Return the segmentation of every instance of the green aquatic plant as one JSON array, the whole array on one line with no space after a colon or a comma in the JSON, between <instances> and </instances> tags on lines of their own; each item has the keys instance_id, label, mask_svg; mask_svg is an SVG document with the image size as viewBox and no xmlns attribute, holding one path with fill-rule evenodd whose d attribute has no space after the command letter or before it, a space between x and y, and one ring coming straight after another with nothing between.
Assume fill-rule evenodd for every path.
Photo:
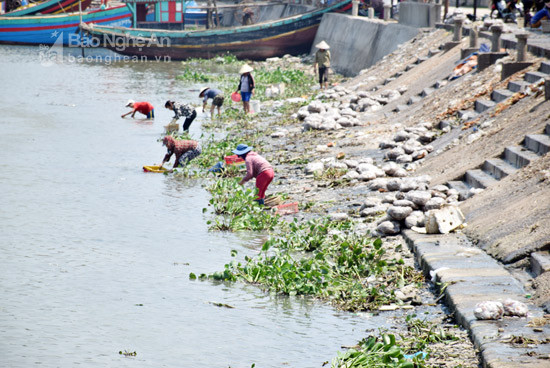
<instances>
[{"instance_id":1,"label":"green aquatic plant","mask_svg":"<svg viewBox=\"0 0 550 368\"><path fill-rule=\"evenodd\" d=\"M333 368L391 368L405 368L424 367L422 360L417 356L410 360L406 358L401 346L396 341L395 335L391 334L385 334L380 337L371 337L361 342L358 346L343 353L339 352L336 358L332 359L331 366Z\"/></svg>"},{"instance_id":2,"label":"green aquatic plant","mask_svg":"<svg viewBox=\"0 0 550 368\"><path fill-rule=\"evenodd\" d=\"M311 93L311 88L315 83L315 76L307 74L303 71L295 69L284 69L278 68L274 70L268 70L260 68L260 69L254 71L254 75L256 87L256 98L263 100L268 98L265 95L266 88L271 85L282 83L285 83L285 91L284 95L286 98L307 95Z\"/></svg>"},{"instance_id":3,"label":"green aquatic plant","mask_svg":"<svg viewBox=\"0 0 550 368\"><path fill-rule=\"evenodd\" d=\"M177 78L175 79L179 80L198 83L203 82L203 83L210 82L214 81L216 78L212 75L206 74L189 68L185 68L181 73L183 73L175 77Z\"/></svg>"},{"instance_id":4,"label":"green aquatic plant","mask_svg":"<svg viewBox=\"0 0 550 368\"><path fill-rule=\"evenodd\" d=\"M212 230L232 231L249 230L254 231L271 230L275 228L279 221L279 216L270 212L265 210L265 207L258 205L254 200L257 195L255 190L245 188L238 184L238 180L232 179L221 179L216 181L207 188L212 195L209 205L216 216L213 220L209 220L207 223ZM206 207L203 212L208 210Z\"/></svg>"},{"instance_id":5,"label":"green aquatic plant","mask_svg":"<svg viewBox=\"0 0 550 368\"><path fill-rule=\"evenodd\" d=\"M386 259L381 240L358 235L347 231L350 227L351 223L333 223L318 221L311 221L301 224L296 221L285 227L280 236L272 236L264 243L261 253L255 257L245 257L244 263L233 261L225 265L224 271L213 274L209 277L230 281L243 281L259 285L268 291L289 295L309 295L331 301L335 306L345 310L372 310L379 306L397 301L394 295L395 289L400 287L411 278L411 266L405 266L402 260Z\"/></svg>"}]
</instances>

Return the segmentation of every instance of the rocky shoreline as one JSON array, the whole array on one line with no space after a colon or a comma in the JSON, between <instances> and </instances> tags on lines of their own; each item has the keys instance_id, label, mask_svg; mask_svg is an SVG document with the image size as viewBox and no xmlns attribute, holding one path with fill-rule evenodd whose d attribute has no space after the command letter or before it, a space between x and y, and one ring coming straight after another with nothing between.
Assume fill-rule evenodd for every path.
<instances>
[{"instance_id":1,"label":"rocky shoreline","mask_svg":"<svg viewBox=\"0 0 550 368\"><path fill-rule=\"evenodd\" d=\"M476 203L483 208L495 206L495 195L508 196L509 187L501 185L486 189L472 188L462 192L446 184L470 165L476 165L483 158L475 154L495 150L532 130L544 129L550 110L542 95L542 86L536 84L519 100L498 111L468 121L468 110L478 97L488 95L504 83L500 80L499 65L466 75L454 81L450 80L460 49L444 51L439 47L452 36L444 30L431 30L423 33L356 77L317 94L309 103L307 98L275 99L262 101L262 112L246 122L223 122L230 135L235 127L257 136L257 150L275 166L276 176L268 192L283 194L287 200L299 202L301 211L293 216L301 221L327 216L334 222L352 220L357 234L382 236L392 249L397 244L408 244L414 252L414 257L428 278L435 282L455 317L468 331L477 349L481 350L481 362L476 359L473 345L462 345L461 363L426 362L438 366L535 366L544 366L550 356L548 317L540 307L549 298L544 274L537 278L529 277L526 262L518 262L504 266L488 256L470 240L484 238L483 232L470 231L469 212L476 212ZM528 318L505 317L496 325L491 321L477 321L473 314L474 306L485 297L500 299L511 296L529 305ZM510 217L509 221L521 221L538 215L548 219L549 172L547 155L520 172L526 177L524 188L536 178L535 186L543 196L533 209ZM449 235L418 235L429 221L431 212L444 208L465 209L466 223L447 229L456 231ZM285 57L266 61L261 67L293 68L312 72L307 58ZM419 304L418 296L407 295L406 290L396 290L397 298L406 305ZM538 69L543 59L532 58L534 65L521 73ZM548 235L548 221L534 228ZM493 141L500 135L508 135L508 141ZM447 245L449 254L442 258L443 244ZM412 256L403 255L409 264L414 264ZM451 268L452 273L438 272L442 268ZM541 321L534 328L528 324L534 320ZM501 63L514 58L512 51ZM518 335L527 343L516 344ZM478 273L485 268L494 274ZM507 226L507 220L500 219L501 226ZM502 180L518 180L513 175ZM474 226L479 220L473 217Z\"/></svg>"}]
</instances>

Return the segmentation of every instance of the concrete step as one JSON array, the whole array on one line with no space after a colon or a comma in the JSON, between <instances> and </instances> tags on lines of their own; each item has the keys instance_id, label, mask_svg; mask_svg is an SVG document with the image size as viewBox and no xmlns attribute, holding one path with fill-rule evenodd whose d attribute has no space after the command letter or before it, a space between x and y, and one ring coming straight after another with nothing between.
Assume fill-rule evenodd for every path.
<instances>
[{"instance_id":1,"label":"concrete step","mask_svg":"<svg viewBox=\"0 0 550 368\"><path fill-rule=\"evenodd\" d=\"M429 57L419 57L415 62L415 64L419 64L429 59L427 58Z\"/></svg>"},{"instance_id":2,"label":"concrete step","mask_svg":"<svg viewBox=\"0 0 550 368\"><path fill-rule=\"evenodd\" d=\"M490 109L496 105L497 104L493 101L489 100L476 100L475 103L475 111L478 113L482 113L485 111Z\"/></svg>"},{"instance_id":3,"label":"concrete step","mask_svg":"<svg viewBox=\"0 0 550 368\"><path fill-rule=\"evenodd\" d=\"M476 111L470 110L459 110L458 113L458 117L462 120L466 122L474 119L479 115Z\"/></svg>"},{"instance_id":4,"label":"concrete step","mask_svg":"<svg viewBox=\"0 0 550 368\"><path fill-rule=\"evenodd\" d=\"M498 89L500 90L495 90L492 92L491 99L497 103L498 103L507 99L513 95L515 93L511 91L506 89Z\"/></svg>"},{"instance_id":5,"label":"concrete step","mask_svg":"<svg viewBox=\"0 0 550 368\"><path fill-rule=\"evenodd\" d=\"M546 74L550 74L550 62L546 61L542 61L540 66L538 71Z\"/></svg>"},{"instance_id":6,"label":"concrete step","mask_svg":"<svg viewBox=\"0 0 550 368\"><path fill-rule=\"evenodd\" d=\"M516 167L519 168L523 167L527 165L531 162L539 158L539 156L533 152L530 151L523 147L519 146L510 146L505 149L504 154L504 159Z\"/></svg>"},{"instance_id":7,"label":"concrete step","mask_svg":"<svg viewBox=\"0 0 550 368\"><path fill-rule=\"evenodd\" d=\"M472 187L476 188L480 188L484 189L492 185L497 182L497 180L485 172L480 169L474 169L472 170L467 170L464 176L465 182Z\"/></svg>"},{"instance_id":8,"label":"concrete step","mask_svg":"<svg viewBox=\"0 0 550 368\"><path fill-rule=\"evenodd\" d=\"M536 71L532 72L527 72L525 75L524 80L529 83L531 84L536 82L543 78L543 79L549 76L548 74Z\"/></svg>"},{"instance_id":9,"label":"concrete step","mask_svg":"<svg viewBox=\"0 0 550 368\"><path fill-rule=\"evenodd\" d=\"M410 97L407 103L409 105L411 105L419 102L423 99L421 97L417 96L413 96L411 97Z\"/></svg>"},{"instance_id":10,"label":"concrete step","mask_svg":"<svg viewBox=\"0 0 550 368\"><path fill-rule=\"evenodd\" d=\"M458 191L459 195L459 200L461 201L465 200L471 196L470 189L470 187L463 181L456 180L458 181L450 181L446 184L450 189L454 189Z\"/></svg>"},{"instance_id":11,"label":"concrete step","mask_svg":"<svg viewBox=\"0 0 550 368\"><path fill-rule=\"evenodd\" d=\"M414 68L415 66L414 64L410 64L405 67L405 72L406 72Z\"/></svg>"},{"instance_id":12,"label":"concrete step","mask_svg":"<svg viewBox=\"0 0 550 368\"><path fill-rule=\"evenodd\" d=\"M546 272L550 272L550 253L547 251L537 252L531 253L530 262L531 270L535 277L536 277Z\"/></svg>"},{"instance_id":13,"label":"concrete step","mask_svg":"<svg viewBox=\"0 0 550 368\"><path fill-rule=\"evenodd\" d=\"M391 78L386 78L383 82L383 83L381 84L386 85L395 80L396 78L389 77Z\"/></svg>"},{"instance_id":14,"label":"concrete step","mask_svg":"<svg viewBox=\"0 0 550 368\"><path fill-rule=\"evenodd\" d=\"M404 72L398 72L396 73L391 77L395 78L399 78L403 73Z\"/></svg>"},{"instance_id":15,"label":"concrete step","mask_svg":"<svg viewBox=\"0 0 550 368\"><path fill-rule=\"evenodd\" d=\"M515 93L516 92L523 92L528 85L530 85L530 83L523 81L517 80L519 81L510 81L508 84L507 88L511 91Z\"/></svg>"},{"instance_id":16,"label":"concrete step","mask_svg":"<svg viewBox=\"0 0 550 368\"><path fill-rule=\"evenodd\" d=\"M525 136L524 146L528 149L540 155L542 155L550 151L550 136L543 134L531 134Z\"/></svg>"},{"instance_id":17,"label":"concrete step","mask_svg":"<svg viewBox=\"0 0 550 368\"><path fill-rule=\"evenodd\" d=\"M428 96L434 92L434 88L428 87L426 88L424 88L420 94L421 97L424 97Z\"/></svg>"},{"instance_id":18,"label":"concrete step","mask_svg":"<svg viewBox=\"0 0 550 368\"><path fill-rule=\"evenodd\" d=\"M550 135L550 123L546 125L545 130L545 134Z\"/></svg>"},{"instance_id":19,"label":"concrete step","mask_svg":"<svg viewBox=\"0 0 550 368\"><path fill-rule=\"evenodd\" d=\"M401 112L409 108L409 106L407 105L400 104L396 106L393 111L396 112Z\"/></svg>"},{"instance_id":20,"label":"concrete step","mask_svg":"<svg viewBox=\"0 0 550 368\"><path fill-rule=\"evenodd\" d=\"M518 170L518 169L506 161L500 158L492 158L494 159L489 159L484 162L482 166L482 170L486 172L493 177L498 180L512 174L513 173Z\"/></svg>"},{"instance_id":21,"label":"concrete step","mask_svg":"<svg viewBox=\"0 0 550 368\"><path fill-rule=\"evenodd\" d=\"M433 86L433 88L438 89L443 87L449 83L445 80L440 80L436 82Z\"/></svg>"}]
</instances>

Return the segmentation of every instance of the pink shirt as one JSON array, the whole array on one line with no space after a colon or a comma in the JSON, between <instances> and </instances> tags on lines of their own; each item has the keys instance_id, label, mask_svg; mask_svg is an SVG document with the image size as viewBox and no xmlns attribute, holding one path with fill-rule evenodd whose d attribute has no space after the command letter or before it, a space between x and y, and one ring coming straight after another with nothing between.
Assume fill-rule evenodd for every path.
<instances>
[{"instance_id":1,"label":"pink shirt","mask_svg":"<svg viewBox=\"0 0 550 368\"><path fill-rule=\"evenodd\" d=\"M253 151L252 151L247 154L245 161L247 172L246 176L243 179L244 182L249 181L252 177L256 178L259 174L268 169L272 169L272 167L267 160Z\"/></svg>"}]
</instances>

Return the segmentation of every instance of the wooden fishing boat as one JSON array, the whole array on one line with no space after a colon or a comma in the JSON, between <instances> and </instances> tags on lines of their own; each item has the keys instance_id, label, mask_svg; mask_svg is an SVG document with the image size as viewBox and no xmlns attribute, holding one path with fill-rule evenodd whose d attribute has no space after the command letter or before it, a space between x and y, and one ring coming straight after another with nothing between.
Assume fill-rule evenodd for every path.
<instances>
[{"instance_id":1,"label":"wooden fishing boat","mask_svg":"<svg viewBox=\"0 0 550 368\"><path fill-rule=\"evenodd\" d=\"M209 58L230 53L241 59L258 60L290 54L295 55L309 52L322 17L325 13L342 11L345 7L349 6L350 0L342 0L325 7L290 17L244 26L191 31L134 28L130 29L92 24L84 24L80 27L87 33L98 39L101 45L124 55L137 56L142 59L184 60L190 58Z\"/></svg>"},{"instance_id":2,"label":"wooden fishing boat","mask_svg":"<svg viewBox=\"0 0 550 368\"><path fill-rule=\"evenodd\" d=\"M120 27L129 27L131 24L131 13L125 4L115 7L79 13L73 13L58 15L21 17L0 17L0 44L53 45L61 36L64 45L71 45L78 41L79 24L81 16L83 24L93 24L112 25Z\"/></svg>"},{"instance_id":3,"label":"wooden fishing boat","mask_svg":"<svg viewBox=\"0 0 550 368\"><path fill-rule=\"evenodd\" d=\"M79 2L81 1L80 8L82 10L86 10L90 5L92 0L46 0L40 3L36 3L33 5L20 8L4 14L2 16L10 17L29 16L38 14L42 15L46 15L75 12L75 11L79 11Z\"/></svg>"}]
</instances>

